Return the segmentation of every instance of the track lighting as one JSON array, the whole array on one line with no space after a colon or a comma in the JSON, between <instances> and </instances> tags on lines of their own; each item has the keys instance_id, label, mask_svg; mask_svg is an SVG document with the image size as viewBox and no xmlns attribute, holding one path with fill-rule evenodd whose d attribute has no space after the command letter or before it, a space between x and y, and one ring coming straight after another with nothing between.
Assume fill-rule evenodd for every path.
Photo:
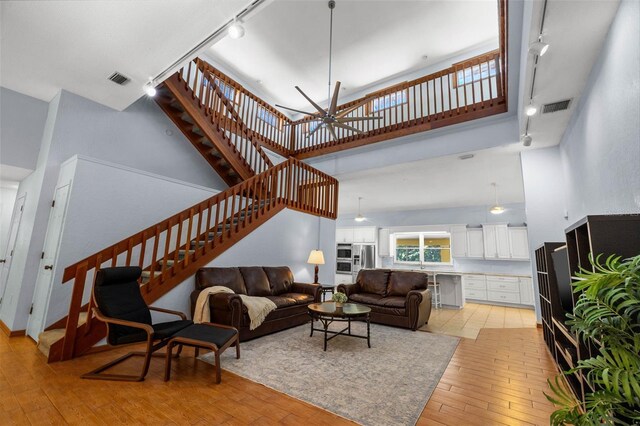
<instances>
[{"instance_id":1,"label":"track lighting","mask_svg":"<svg viewBox=\"0 0 640 426\"><path fill-rule=\"evenodd\" d=\"M531 44L529 50L532 53L539 56L543 56L547 51L549 47L549 44L543 43L543 42L539 40Z\"/></svg>"},{"instance_id":2,"label":"track lighting","mask_svg":"<svg viewBox=\"0 0 640 426\"><path fill-rule=\"evenodd\" d=\"M531 104L525 108L525 114L530 117L536 114L537 110L537 108L535 105Z\"/></svg>"},{"instance_id":3,"label":"track lighting","mask_svg":"<svg viewBox=\"0 0 640 426\"><path fill-rule=\"evenodd\" d=\"M150 97L154 97L155 96L157 92L154 86L154 83L152 79L150 79L148 83L145 85L144 90L146 94Z\"/></svg>"},{"instance_id":4,"label":"track lighting","mask_svg":"<svg viewBox=\"0 0 640 426\"><path fill-rule=\"evenodd\" d=\"M233 39L238 39L243 37L245 33L245 30L243 26L238 22L234 19L234 23L229 26L227 31L229 36Z\"/></svg>"},{"instance_id":5,"label":"track lighting","mask_svg":"<svg viewBox=\"0 0 640 426\"><path fill-rule=\"evenodd\" d=\"M525 134L522 139L523 145L526 147L530 146L532 143L532 138L530 135L526 134Z\"/></svg>"}]
</instances>

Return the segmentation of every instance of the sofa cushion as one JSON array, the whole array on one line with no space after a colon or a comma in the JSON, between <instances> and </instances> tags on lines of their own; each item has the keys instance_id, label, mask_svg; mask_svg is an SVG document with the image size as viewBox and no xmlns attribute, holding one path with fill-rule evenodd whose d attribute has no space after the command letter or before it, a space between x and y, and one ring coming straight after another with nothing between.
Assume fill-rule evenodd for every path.
<instances>
[{"instance_id":1,"label":"sofa cushion","mask_svg":"<svg viewBox=\"0 0 640 426\"><path fill-rule=\"evenodd\" d=\"M308 309L306 305L293 305L287 307L279 308L270 312L265 319L265 322L259 327L268 326L269 321L293 317L301 315L308 317ZM250 319L247 312L243 312L243 314L240 323L241 327L250 327Z\"/></svg>"},{"instance_id":2,"label":"sofa cushion","mask_svg":"<svg viewBox=\"0 0 640 426\"><path fill-rule=\"evenodd\" d=\"M376 294L383 296L387 295L388 280L390 272L389 270L379 269L367 269L365 270L360 270L357 277L357 282L360 286L361 292Z\"/></svg>"},{"instance_id":3,"label":"sofa cushion","mask_svg":"<svg viewBox=\"0 0 640 426\"><path fill-rule=\"evenodd\" d=\"M264 267L263 269L267 275L271 290L272 295L279 295L288 292L292 284L294 279L293 275L291 271L288 267L284 266L285 267Z\"/></svg>"},{"instance_id":4,"label":"sofa cushion","mask_svg":"<svg viewBox=\"0 0 640 426\"><path fill-rule=\"evenodd\" d=\"M309 304L314 302L314 296L312 295L300 293L285 293L278 295L281 297L285 297L290 299L294 299L296 302L296 304Z\"/></svg>"},{"instance_id":5,"label":"sofa cushion","mask_svg":"<svg viewBox=\"0 0 640 426\"><path fill-rule=\"evenodd\" d=\"M377 301L377 305L381 305L386 307L395 308L399 308L404 309L405 307L406 301L406 297L402 296L390 296L392 297L387 297L380 299Z\"/></svg>"},{"instance_id":6,"label":"sofa cushion","mask_svg":"<svg viewBox=\"0 0 640 426\"><path fill-rule=\"evenodd\" d=\"M209 268L202 268L197 271L196 276L196 288L200 290L208 287L217 286L222 286L227 287L234 291L237 294L247 294L247 290L242 276L238 268L234 267L211 267Z\"/></svg>"},{"instance_id":7,"label":"sofa cushion","mask_svg":"<svg viewBox=\"0 0 640 426\"><path fill-rule=\"evenodd\" d=\"M246 294L250 296L271 296L271 290L267 275L262 267L240 267L239 269L244 279L246 290Z\"/></svg>"},{"instance_id":8,"label":"sofa cushion","mask_svg":"<svg viewBox=\"0 0 640 426\"><path fill-rule=\"evenodd\" d=\"M279 296L265 296L274 303L278 309L290 306L293 306L297 304L295 299L287 297Z\"/></svg>"},{"instance_id":9,"label":"sofa cushion","mask_svg":"<svg viewBox=\"0 0 640 426\"><path fill-rule=\"evenodd\" d=\"M390 274L387 295L390 296L406 296L409 291L414 290L425 289L427 288L428 280L427 274L419 272L403 271L394 271Z\"/></svg>"},{"instance_id":10,"label":"sofa cushion","mask_svg":"<svg viewBox=\"0 0 640 426\"><path fill-rule=\"evenodd\" d=\"M375 294L365 293L356 293L349 296L349 301L352 301L358 303L377 305L382 298L383 300L383 296Z\"/></svg>"}]
</instances>

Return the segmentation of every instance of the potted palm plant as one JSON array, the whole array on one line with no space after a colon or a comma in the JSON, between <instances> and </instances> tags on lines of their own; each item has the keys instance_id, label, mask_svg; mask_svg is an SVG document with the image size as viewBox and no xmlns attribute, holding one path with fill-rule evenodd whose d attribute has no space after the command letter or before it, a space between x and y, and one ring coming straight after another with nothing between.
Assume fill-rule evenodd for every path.
<instances>
[{"instance_id":1,"label":"potted palm plant","mask_svg":"<svg viewBox=\"0 0 640 426\"><path fill-rule=\"evenodd\" d=\"M640 255L626 260L612 256L607 259L604 265L600 263L600 258L590 259L595 271L583 271L575 275L577 279L573 284L573 291L579 295L573 314L569 314L567 324L579 338L594 343L599 353L591 358L580 360L574 369L564 372L563 375L572 374L579 370L595 390L585 394L584 406L571 395L561 381L562 375L548 381L553 395L546 395L549 400L560 408L551 415L551 424L556 425L625 425L640 424Z\"/></svg>"}]
</instances>

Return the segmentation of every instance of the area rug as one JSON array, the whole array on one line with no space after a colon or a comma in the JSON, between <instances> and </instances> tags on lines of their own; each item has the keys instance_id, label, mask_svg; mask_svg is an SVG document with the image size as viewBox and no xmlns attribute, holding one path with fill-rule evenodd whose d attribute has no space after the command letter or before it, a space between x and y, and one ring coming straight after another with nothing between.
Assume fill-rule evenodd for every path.
<instances>
[{"instance_id":1,"label":"area rug","mask_svg":"<svg viewBox=\"0 0 640 426\"><path fill-rule=\"evenodd\" d=\"M226 370L364 425L414 425L418 419L454 352L459 340L455 337L407 330L371 324L371 349L367 347L366 340L341 336L329 341L327 351L323 352L323 333L315 331L313 337L309 337L310 325L304 325L250 341L241 343L241 359L235 360L235 351L229 350L222 354L221 367ZM351 330L355 334L366 334L366 324L354 323ZM201 357L205 362L214 363L213 354L209 353Z\"/></svg>"}]
</instances>

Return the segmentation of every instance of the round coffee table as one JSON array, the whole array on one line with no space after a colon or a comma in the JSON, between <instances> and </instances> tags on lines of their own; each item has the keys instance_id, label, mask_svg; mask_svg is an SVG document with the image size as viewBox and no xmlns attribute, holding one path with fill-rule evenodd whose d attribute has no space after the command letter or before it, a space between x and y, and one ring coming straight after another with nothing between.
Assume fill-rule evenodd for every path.
<instances>
[{"instance_id":1,"label":"round coffee table","mask_svg":"<svg viewBox=\"0 0 640 426\"><path fill-rule=\"evenodd\" d=\"M371 309L366 306L354 303L344 303L342 307L337 307L335 302L324 302L320 303L313 303L308 306L308 312L311 318L311 330L310 337L312 337L314 331L319 331L324 332L324 351L327 351L327 342L337 336L340 335L366 339L369 348L371 348L370 339L370 315ZM351 321L356 320L365 321L367 325L367 332L366 336L351 334ZM334 322L347 322L348 326L339 331L328 330L329 325ZM319 321L323 324L323 329L314 327L314 319Z\"/></svg>"}]
</instances>

